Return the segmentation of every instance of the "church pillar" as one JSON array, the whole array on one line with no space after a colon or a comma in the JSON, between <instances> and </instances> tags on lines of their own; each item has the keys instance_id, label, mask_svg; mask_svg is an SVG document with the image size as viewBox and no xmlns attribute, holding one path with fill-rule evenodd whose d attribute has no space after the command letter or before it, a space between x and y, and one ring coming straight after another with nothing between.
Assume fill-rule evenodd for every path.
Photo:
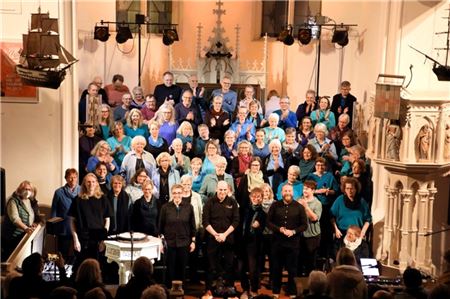
<instances>
[{"instance_id":1,"label":"church pillar","mask_svg":"<svg viewBox=\"0 0 450 299\"><path fill-rule=\"evenodd\" d=\"M416 262L418 266L425 266L426 243L429 238L425 235L427 232L429 221L428 222L429 213L428 209L429 209L428 201L429 197L429 190L418 190L419 203L418 206L418 236Z\"/></svg>"},{"instance_id":2,"label":"church pillar","mask_svg":"<svg viewBox=\"0 0 450 299\"><path fill-rule=\"evenodd\" d=\"M402 206L401 210L402 216L402 221L400 229L401 234L400 253L400 269L403 270L407 267L409 258L411 257L411 230L412 206L411 200L412 196L412 190L402 190L400 194L402 202Z\"/></svg>"}]
</instances>

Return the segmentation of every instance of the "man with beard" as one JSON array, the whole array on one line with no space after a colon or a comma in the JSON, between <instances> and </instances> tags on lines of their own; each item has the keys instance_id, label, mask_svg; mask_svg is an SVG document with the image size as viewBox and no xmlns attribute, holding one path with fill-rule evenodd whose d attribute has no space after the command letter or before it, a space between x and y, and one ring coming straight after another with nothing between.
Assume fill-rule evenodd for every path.
<instances>
[{"instance_id":1,"label":"man with beard","mask_svg":"<svg viewBox=\"0 0 450 299\"><path fill-rule=\"evenodd\" d=\"M296 294L296 289L294 279L297 275L297 270L300 241L301 232L305 231L307 227L307 216L304 207L298 202L293 200L293 189L292 185L287 184L282 187L282 200L273 203L269 210L267 218L267 227L273 231L272 253L273 269L273 294L277 299L281 291L282 271L284 265L288 273L288 292L291 296Z\"/></svg>"}]
</instances>

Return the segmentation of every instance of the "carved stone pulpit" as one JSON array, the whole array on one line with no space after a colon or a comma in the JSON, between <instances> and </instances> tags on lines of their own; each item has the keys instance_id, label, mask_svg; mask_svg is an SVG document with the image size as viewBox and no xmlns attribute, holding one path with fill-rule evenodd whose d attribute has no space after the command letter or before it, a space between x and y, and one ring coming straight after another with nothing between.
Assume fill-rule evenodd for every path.
<instances>
[{"instance_id":1,"label":"carved stone pulpit","mask_svg":"<svg viewBox=\"0 0 450 299\"><path fill-rule=\"evenodd\" d=\"M147 236L141 240L134 241L132 246L131 242L127 240L108 240L104 241L106 248L106 252L105 254L109 262L116 262L119 266L119 284L126 284L130 278L131 270L131 257L133 257L133 261L142 256L149 258L153 263L154 259L159 260L161 255L160 249L162 245L161 240L157 237Z\"/></svg>"}]
</instances>

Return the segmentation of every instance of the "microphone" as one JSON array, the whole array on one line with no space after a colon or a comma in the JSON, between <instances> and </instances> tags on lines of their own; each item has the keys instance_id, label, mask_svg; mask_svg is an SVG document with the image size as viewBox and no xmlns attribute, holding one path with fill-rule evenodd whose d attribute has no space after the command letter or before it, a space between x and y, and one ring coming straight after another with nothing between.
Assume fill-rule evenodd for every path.
<instances>
[{"instance_id":1,"label":"microphone","mask_svg":"<svg viewBox=\"0 0 450 299\"><path fill-rule=\"evenodd\" d=\"M134 243L133 234L133 230L130 230L129 232L130 236L131 248L131 259L130 264L131 262L131 267L133 267L134 250Z\"/></svg>"}]
</instances>

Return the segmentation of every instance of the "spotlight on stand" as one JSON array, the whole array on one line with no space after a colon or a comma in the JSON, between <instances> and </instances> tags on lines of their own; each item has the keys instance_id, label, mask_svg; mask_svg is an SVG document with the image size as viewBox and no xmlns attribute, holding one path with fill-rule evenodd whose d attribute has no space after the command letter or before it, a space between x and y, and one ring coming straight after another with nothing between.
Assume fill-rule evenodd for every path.
<instances>
[{"instance_id":1,"label":"spotlight on stand","mask_svg":"<svg viewBox=\"0 0 450 299\"><path fill-rule=\"evenodd\" d=\"M291 25L288 25L287 28L280 32L280 33L277 39L278 41L282 41L284 44L289 46L293 45L294 41L294 38L292 34L293 29Z\"/></svg>"},{"instance_id":2,"label":"spotlight on stand","mask_svg":"<svg viewBox=\"0 0 450 299\"><path fill-rule=\"evenodd\" d=\"M108 39L110 35L109 32L109 27L107 26L95 26L94 33L94 39L102 41L102 42L106 42Z\"/></svg>"},{"instance_id":3,"label":"spotlight on stand","mask_svg":"<svg viewBox=\"0 0 450 299\"><path fill-rule=\"evenodd\" d=\"M132 38L132 34L130 28L127 26L122 25L118 25L118 29L117 33L116 38L117 43L121 44L126 42L127 40Z\"/></svg>"},{"instance_id":4,"label":"spotlight on stand","mask_svg":"<svg viewBox=\"0 0 450 299\"><path fill-rule=\"evenodd\" d=\"M348 28L342 26L340 27L335 27L334 32L332 38L332 43L336 43L342 47L344 47L349 43L348 34Z\"/></svg>"},{"instance_id":5,"label":"spotlight on stand","mask_svg":"<svg viewBox=\"0 0 450 299\"><path fill-rule=\"evenodd\" d=\"M168 46L174 43L174 41L179 41L179 38L176 29L172 29L174 28L170 29L164 29L163 32L163 36L162 40L164 45Z\"/></svg>"},{"instance_id":6,"label":"spotlight on stand","mask_svg":"<svg viewBox=\"0 0 450 299\"><path fill-rule=\"evenodd\" d=\"M299 42L303 45L308 45L310 42L312 38L312 33L311 29L305 26L306 27L301 27L298 32L298 37L297 35Z\"/></svg>"}]
</instances>

